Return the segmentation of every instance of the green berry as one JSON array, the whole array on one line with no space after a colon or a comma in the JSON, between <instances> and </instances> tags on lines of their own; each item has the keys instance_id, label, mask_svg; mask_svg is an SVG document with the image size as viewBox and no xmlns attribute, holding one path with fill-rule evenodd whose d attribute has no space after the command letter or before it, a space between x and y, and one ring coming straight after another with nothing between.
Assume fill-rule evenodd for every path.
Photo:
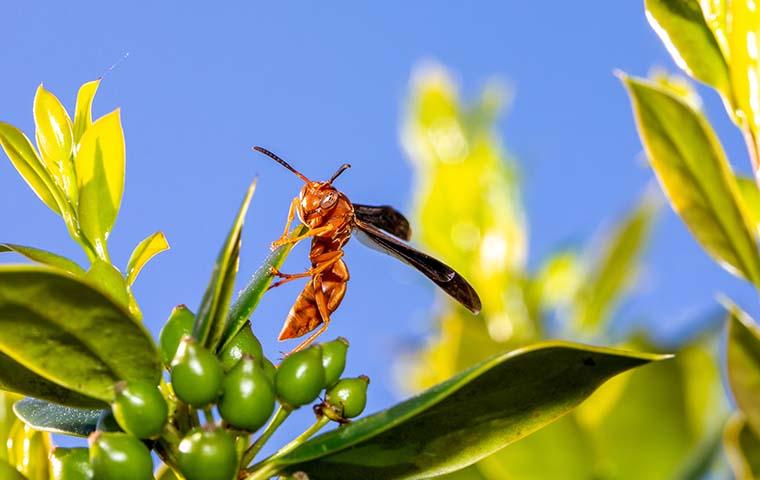
<instances>
[{"instance_id":1,"label":"green berry","mask_svg":"<svg viewBox=\"0 0 760 480\"><path fill-rule=\"evenodd\" d=\"M231 425L237 428L253 432L262 427L274 410L275 396L273 388L262 367L250 356L244 356L228 374L223 381L223 392L218 405L221 416Z\"/></svg>"},{"instance_id":2,"label":"green berry","mask_svg":"<svg viewBox=\"0 0 760 480\"><path fill-rule=\"evenodd\" d=\"M178 464L180 470L187 480L231 480L236 476L238 459L234 439L225 431L220 429L211 431L196 429L188 434L179 444Z\"/></svg>"},{"instance_id":3,"label":"green berry","mask_svg":"<svg viewBox=\"0 0 760 480\"><path fill-rule=\"evenodd\" d=\"M219 356L220 361L225 372L230 371L245 354L249 355L256 359L259 363L263 357L263 352L262 345L254 335L248 323L244 328L240 330L224 348Z\"/></svg>"},{"instance_id":4,"label":"green berry","mask_svg":"<svg viewBox=\"0 0 760 480\"><path fill-rule=\"evenodd\" d=\"M100 415L97 421L96 426L96 430L100 432L123 432L114 415L111 409L105 409Z\"/></svg>"},{"instance_id":5,"label":"green berry","mask_svg":"<svg viewBox=\"0 0 760 480\"><path fill-rule=\"evenodd\" d=\"M277 369L275 376L275 389L280 399L285 403L293 407L298 407L315 400L324 387L325 383L325 370L322 363L322 351L320 345L316 345L303 350L290 354L283 360Z\"/></svg>"},{"instance_id":6,"label":"green berry","mask_svg":"<svg viewBox=\"0 0 760 480\"><path fill-rule=\"evenodd\" d=\"M170 365L175 356L181 340L185 336L191 335L195 318L194 314L184 305L179 305L172 310L169 318L160 333L159 339L161 355L165 365Z\"/></svg>"},{"instance_id":7,"label":"green berry","mask_svg":"<svg viewBox=\"0 0 760 480\"><path fill-rule=\"evenodd\" d=\"M344 418L347 419L356 417L362 413L365 408L367 396L366 393L369 382L369 378L365 376L361 376L357 378L345 378L341 380L327 392L325 402L330 406Z\"/></svg>"},{"instance_id":8,"label":"green berry","mask_svg":"<svg viewBox=\"0 0 760 480\"><path fill-rule=\"evenodd\" d=\"M142 442L134 436L124 433L106 433L94 433L90 438L89 457L94 479L99 480L153 480L153 462L150 452Z\"/></svg>"},{"instance_id":9,"label":"green berry","mask_svg":"<svg viewBox=\"0 0 760 480\"><path fill-rule=\"evenodd\" d=\"M274 386L275 382L275 378L277 369L272 362L265 358L262 358L262 367L265 375L269 380L271 385Z\"/></svg>"},{"instance_id":10,"label":"green berry","mask_svg":"<svg viewBox=\"0 0 760 480\"><path fill-rule=\"evenodd\" d=\"M196 408L205 406L215 401L220 392L223 375L221 367L217 359L211 352L199 345L190 337L184 337L180 344L176 357L172 363L171 380L172 386L177 397L184 402Z\"/></svg>"},{"instance_id":11,"label":"green berry","mask_svg":"<svg viewBox=\"0 0 760 480\"><path fill-rule=\"evenodd\" d=\"M168 413L168 406L157 386L140 381L127 383L121 381L116 388L116 398L112 406L113 415L123 430L139 438L153 438L160 434L167 419Z\"/></svg>"},{"instance_id":12,"label":"green berry","mask_svg":"<svg viewBox=\"0 0 760 480\"><path fill-rule=\"evenodd\" d=\"M52 480L89 480L93 478L92 468L89 462L89 452L87 448L63 448L57 447L51 452L50 457Z\"/></svg>"},{"instance_id":13,"label":"green berry","mask_svg":"<svg viewBox=\"0 0 760 480\"><path fill-rule=\"evenodd\" d=\"M332 341L322 344L322 360L325 371L325 375L326 379L325 386L329 388L338 381L345 368L347 350L349 346L348 340L342 337L340 337Z\"/></svg>"}]
</instances>

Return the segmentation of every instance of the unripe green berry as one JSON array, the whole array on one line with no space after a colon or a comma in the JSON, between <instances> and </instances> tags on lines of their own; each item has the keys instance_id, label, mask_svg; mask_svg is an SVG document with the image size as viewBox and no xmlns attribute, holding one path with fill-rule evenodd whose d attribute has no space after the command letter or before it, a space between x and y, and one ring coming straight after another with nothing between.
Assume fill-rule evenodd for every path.
<instances>
[{"instance_id":1,"label":"unripe green berry","mask_svg":"<svg viewBox=\"0 0 760 480\"><path fill-rule=\"evenodd\" d=\"M137 381L128 383L120 382L116 387L116 398L112 406L113 415L123 430L139 438L153 438L160 434L167 419L168 413L168 406L158 387L149 383Z\"/></svg>"},{"instance_id":2,"label":"unripe green berry","mask_svg":"<svg viewBox=\"0 0 760 480\"><path fill-rule=\"evenodd\" d=\"M98 418L96 425L96 430L100 432L123 432L114 415L111 409L107 409L102 412Z\"/></svg>"},{"instance_id":3,"label":"unripe green berry","mask_svg":"<svg viewBox=\"0 0 760 480\"><path fill-rule=\"evenodd\" d=\"M171 381L173 389L177 397L184 402L196 408L202 407L214 402L220 393L223 374L221 367L216 357L209 351L196 343L192 337L184 337L180 344L177 354L172 364Z\"/></svg>"},{"instance_id":4,"label":"unripe green berry","mask_svg":"<svg viewBox=\"0 0 760 480\"><path fill-rule=\"evenodd\" d=\"M230 371L245 354L249 355L256 359L257 362L261 362L263 355L262 345L254 335L251 329L250 324L246 324L232 339L223 349L219 356L222 367L225 372Z\"/></svg>"},{"instance_id":5,"label":"unripe green berry","mask_svg":"<svg viewBox=\"0 0 760 480\"><path fill-rule=\"evenodd\" d=\"M180 470L187 480L233 480L237 472L237 465L238 461L235 443L233 439L225 430L217 429L210 431L199 429L194 429L179 443L178 464Z\"/></svg>"},{"instance_id":6,"label":"unripe green berry","mask_svg":"<svg viewBox=\"0 0 760 480\"><path fill-rule=\"evenodd\" d=\"M161 355L165 365L170 365L176 354L182 337L191 335L195 319L195 315L184 305L178 305L172 311L169 318L160 333L159 339Z\"/></svg>"},{"instance_id":7,"label":"unripe green berry","mask_svg":"<svg viewBox=\"0 0 760 480\"><path fill-rule=\"evenodd\" d=\"M263 371L253 357L245 356L237 364L227 375L223 382L223 392L218 405L219 411L223 419L236 428L253 432L259 429L263 425L273 412L275 403L275 396L273 387Z\"/></svg>"},{"instance_id":8,"label":"unripe green berry","mask_svg":"<svg viewBox=\"0 0 760 480\"><path fill-rule=\"evenodd\" d=\"M346 378L342 379L328 391L325 398L325 402L335 411L339 413L345 419L353 418L361 414L366 406L367 395L366 394L369 382L369 378L365 376L361 376L356 378Z\"/></svg>"},{"instance_id":9,"label":"unripe green berry","mask_svg":"<svg viewBox=\"0 0 760 480\"><path fill-rule=\"evenodd\" d=\"M290 354L283 360L277 369L275 376L275 389L278 396L283 402L293 407L298 407L315 400L324 387L325 383L325 372L322 362L322 351L320 345L315 345L304 350Z\"/></svg>"},{"instance_id":10,"label":"unripe green berry","mask_svg":"<svg viewBox=\"0 0 760 480\"><path fill-rule=\"evenodd\" d=\"M261 364L262 362L262 367L265 375L270 382L270 384L274 387L275 382L275 378L277 369L271 361L266 358L263 358Z\"/></svg>"},{"instance_id":11,"label":"unripe green berry","mask_svg":"<svg viewBox=\"0 0 760 480\"><path fill-rule=\"evenodd\" d=\"M322 359L325 372L325 386L328 388L335 384L339 379L345 368L347 350L349 346L349 341L341 336L336 339L322 344Z\"/></svg>"},{"instance_id":12,"label":"unripe green berry","mask_svg":"<svg viewBox=\"0 0 760 480\"><path fill-rule=\"evenodd\" d=\"M89 480L93 478L92 468L89 462L89 452L87 448L65 448L57 447L51 452L50 457L52 480Z\"/></svg>"},{"instance_id":13,"label":"unripe green berry","mask_svg":"<svg viewBox=\"0 0 760 480\"><path fill-rule=\"evenodd\" d=\"M93 473L93 478L97 480L153 480L153 462L150 452L142 442L134 436L124 433L95 433L90 438L89 458Z\"/></svg>"}]
</instances>

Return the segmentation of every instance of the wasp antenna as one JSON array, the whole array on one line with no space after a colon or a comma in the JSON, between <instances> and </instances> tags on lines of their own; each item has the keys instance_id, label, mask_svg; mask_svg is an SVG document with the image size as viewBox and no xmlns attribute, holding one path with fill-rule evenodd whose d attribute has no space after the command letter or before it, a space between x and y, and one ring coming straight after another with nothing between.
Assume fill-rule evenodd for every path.
<instances>
[{"instance_id":1,"label":"wasp antenna","mask_svg":"<svg viewBox=\"0 0 760 480\"><path fill-rule=\"evenodd\" d=\"M351 168L351 165L347 163L344 163L336 172L329 181L330 184L347 169Z\"/></svg>"},{"instance_id":2,"label":"wasp antenna","mask_svg":"<svg viewBox=\"0 0 760 480\"><path fill-rule=\"evenodd\" d=\"M302 180L307 183L311 182L307 177L298 171L289 164L284 160L270 151L262 147L258 146L254 146L253 149L271 158L292 172Z\"/></svg>"}]
</instances>

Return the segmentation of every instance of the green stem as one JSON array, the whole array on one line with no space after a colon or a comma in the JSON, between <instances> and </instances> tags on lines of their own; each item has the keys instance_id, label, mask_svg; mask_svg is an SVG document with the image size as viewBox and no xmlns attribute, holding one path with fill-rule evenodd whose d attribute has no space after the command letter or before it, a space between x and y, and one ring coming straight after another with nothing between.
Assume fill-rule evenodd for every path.
<instances>
[{"instance_id":1,"label":"green stem","mask_svg":"<svg viewBox=\"0 0 760 480\"><path fill-rule=\"evenodd\" d=\"M275 415L259 438L246 450L241 461L241 465L246 466L250 463L276 430L287 418L293 410L289 407L284 406L281 404L275 414Z\"/></svg>"},{"instance_id":2,"label":"green stem","mask_svg":"<svg viewBox=\"0 0 760 480\"><path fill-rule=\"evenodd\" d=\"M331 421L327 416L320 416L314 424L313 424L301 434L283 447L274 454L251 468L252 472L246 477L246 480L263 480L269 478L277 472L279 468L274 461L286 455L305 442Z\"/></svg>"},{"instance_id":3,"label":"green stem","mask_svg":"<svg viewBox=\"0 0 760 480\"><path fill-rule=\"evenodd\" d=\"M212 407L210 405L203 408L204 416L206 423L211 425L215 425L217 423L216 422L213 415Z\"/></svg>"}]
</instances>

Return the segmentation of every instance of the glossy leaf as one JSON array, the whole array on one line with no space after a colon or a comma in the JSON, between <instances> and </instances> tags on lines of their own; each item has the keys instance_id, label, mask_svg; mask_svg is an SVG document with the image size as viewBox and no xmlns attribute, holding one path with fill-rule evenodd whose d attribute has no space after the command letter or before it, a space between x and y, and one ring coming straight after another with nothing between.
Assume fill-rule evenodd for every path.
<instances>
[{"instance_id":1,"label":"glossy leaf","mask_svg":"<svg viewBox=\"0 0 760 480\"><path fill-rule=\"evenodd\" d=\"M39 375L80 394L108 402L114 398L114 384L119 381L144 381L157 384L160 378L161 366L156 348L148 332L130 317L129 312L86 282L49 268L26 266L2 266L0 270L0 332L0 351Z\"/></svg>"},{"instance_id":2,"label":"glossy leaf","mask_svg":"<svg viewBox=\"0 0 760 480\"><path fill-rule=\"evenodd\" d=\"M33 398L26 398L19 401L14 405L13 409L16 414L23 422L37 430L76 436L85 437L96 430L98 418L105 411L101 409L78 408L65 406Z\"/></svg>"},{"instance_id":3,"label":"glossy leaf","mask_svg":"<svg viewBox=\"0 0 760 480\"><path fill-rule=\"evenodd\" d=\"M235 280L239 265L239 255L243 223L256 186L255 179L248 189L228 236L217 258L210 281L199 308L194 326L193 335L207 348L216 349L219 345L225 326Z\"/></svg>"},{"instance_id":4,"label":"glossy leaf","mask_svg":"<svg viewBox=\"0 0 760 480\"><path fill-rule=\"evenodd\" d=\"M704 117L670 92L643 80L623 76L622 79L629 91L640 135L651 164L672 206L705 250L726 269L751 281L760 286L760 255L757 251L755 229L740 199L736 180L717 137Z\"/></svg>"},{"instance_id":5,"label":"glossy leaf","mask_svg":"<svg viewBox=\"0 0 760 480\"><path fill-rule=\"evenodd\" d=\"M261 266L253 275L246 286L239 294L229 311L223 336L218 351L222 351L224 346L243 328L271 283L273 279L271 268L279 269L282 265L293 247L292 243L280 247L269 254ZM293 230L290 235L291 238L304 234L307 230L307 226L301 225Z\"/></svg>"},{"instance_id":6,"label":"glossy leaf","mask_svg":"<svg viewBox=\"0 0 760 480\"><path fill-rule=\"evenodd\" d=\"M582 329L593 331L600 327L603 321L610 318L611 311L629 287L635 273L635 269L649 235L657 208L651 198L645 198L638 207L616 226L589 274L580 291L576 303L575 324Z\"/></svg>"},{"instance_id":7,"label":"glossy leaf","mask_svg":"<svg viewBox=\"0 0 760 480\"><path fill-rule=\"evenodd\" d=\"M7 252L13 252L21 255L32 261L48 266L57 268L77 276L84 275L85 270L72 260L54 253L44 250L31 247L14 244L9 244L0 244L0 253Z\"/></svg>"},{"instance_id":8,"label":"glossy leaf","mask_svg":"<svg viewBox=\"0 0 760 480\"><path fill-rule=\"evenodd\" d=\"M716 88L729 99L731 94L728 67L718 43L703 14L698 0L645 0L645 6L649 23L663 42L678 66L694 78Z\"/></svg>"},{"instance_id":9,"label":"glossy leaf","mask_svg":"<svg viewBox=\"0 0 760 480\"><path fill-rule=\"evenodd\" d=\"M760 477L760 437L755 433L741 413L737 413L727 422L724 434L724 448L736 480L754 480Z\"/></svg>"},{"instance_id":10,"label":"glossy leaf","mask_svg":"<svg viewBox=\"0 0 760 480\"><path fill-rule=\"evenodd\" d=\"M40 85L35 95L33 112L36 126L36 139L40 154L48 172L70 202L75 206L78 199L78 190L72 157L74 144L71 119L63 106L57 97Z\"/></svg>"},{"instance_id":11,"label":"glossy leaf","mask_svg":"<svg viewBox=\"0 0 760 480\"><path fill-rule=\"evenodd\" d=\"M126 282L129 285L133 284L143 267L149 262L151 258L160 253L169 249L169 245L163 233L159 231L142 240L135 248L132 253L128 262Z\"/></svg>"},{"instance_id":12,"label":"glossy leaf","mask_svg":"<svg viewBox=\"0 0 760 480\"><path fill-rule=\"evenodd\" d=\"M0 389L51 401L67 405L87 407L103 406L105 404L100 400L83 395L55 383L41 376L0 351Z\"/></svg>"},{"instance_id":13,"label":"glossy leaf","mask_svg":"<svg viewBox=\"0 0 760 480\"><path fill-rule=\"evenodd\" d=\"M268 470L274 473L280 470L305 472L311 480L371 478L376 479L426 478L465 467L548 424L570 411L606 380L623 371L668 357L586 346L564 342L546 342L494 357L421 394L393 407L312 439L289 454L271 462Z\"/></svg>"},{"instance_id":14,"label":"glossy leaf","mask_svg":"<svg viewBox=\"0 0 760 480\"><path fill-rule=\"evenodd\" d=\"M28 426L20 422L16 424L7 443L9 456L8 463L15 465L17 470L23 474L28 480L48 480L51 468L49 461L49 453L52 447L50 434L46 432L37 431Z\"/></svg>"},{"instance_id":15,"label":"glossy leaf","mask_svg":"<svg viewBox=\"0 0 760 480\"><path fill-rule=\"evenodd\" d=\"M101 258L105 258L106 240L113 226L120 207L124 187L125 169L125 144L119 108L95 121L82 136L75 159L76 172L79 189L79 200L78 211L81 228L85 235L94 245Z\"/></svg>"},{"instance_id":16,"label":"glossy leaf","mask_svg":"<svg viewBox=\"0 0 760 480\"><path fill-rule=\"evenodd\" d=\"M0 390L0 461L6 461L8 458L8 452L6 446L11 431L17 422L19 421L13 411L13 404L22 398L19 395L12 393ZM1 474L0 478L3 478Z\"/></svg>"},{"instance_id":17,"label":"glossy leaf","mask_svg":"<svg viewBox=\"0 0 760 480\"><path fill-rule=\"evenodd\" d=\"M760 96L760 59L757 54L760 49L760 11L752 0L737 0L729 3L729 13L727 17L728 47L730 51L731 73L731 80L736 104L738 108L742 126L750 128L757 135L760 130L760 106L757 101Z\"/></svg>"},{"instance_id":18,"label":"glossy leaf","mask_svg":"<svg viewBox=\"0 0 760 480\"><path fill-rule=\"evenodd\" d=\"M4 480L30 480L23 475L13 466L9 464L6 460L0 459L0 477Z\"/></svg>"},{"instance_id":19,"label":"glossy leaf","mask_svg":"<svg viewBox=\"0 0 760 480\"><path fill-rule=\"evenodd\" d=\"M756 432L760 432L760 329L748 315L735 306L731 306L728 321L728 341L726 349L728 378L731 389L737 405L746 417L748 422Z\"/></svg>"},{"instance_id":20,"label":"glossy leaf","mask_svg":"<svg viewBox=\"0 0 760 480\"><path fill-rule=\"evenodd\" d=\"M60 215L60 209L55 195L52 190L56 188L44 167L32 144L23 132L9 124L0 121L0 144L18 172L35 193L51 210Z\"/></svg>"},{"instance_id":21,"label":"glossy leaf","mask_svg":"<svg viewBox=\"0 0 760 480\"><path fill-rule=\"evenodd\" d=\"M760 190L758 190L757 184L751 178L740 176L737 180L742 201L754 227L760 236Z\"/></svg>"},{"instance_id":22,"label":"glossy leaf","mask_svg":"<svg viewBox=\"0 0 760 480\"><path fill-rule=\"evenodd\" d=\"M75 110L75 116L73 130L74 140L78 143L86 130L92 123L92 104L101 79L97 79L83 84L78 91Z\"/></svg>"}]
</instances>

